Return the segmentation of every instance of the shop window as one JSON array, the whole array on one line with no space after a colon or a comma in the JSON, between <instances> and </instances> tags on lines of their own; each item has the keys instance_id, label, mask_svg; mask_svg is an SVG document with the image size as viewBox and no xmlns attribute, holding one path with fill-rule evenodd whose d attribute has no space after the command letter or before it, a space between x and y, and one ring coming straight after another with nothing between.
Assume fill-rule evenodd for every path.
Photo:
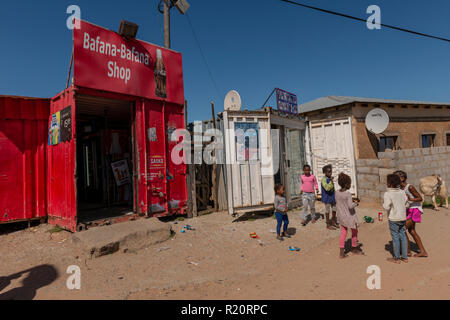
<instances>
[{"instance_id":1,"label":"shop window","mask_svg":"<svg viewBox=\"0 0 450 320\"><path fill-rule=\"evenodd\" d=\"M396 136L383 136L385 137L380 137L379 141L379 145L378 152L384 152L387 150L397 150L397 143L398 137Z\"/></svg>"},{"instance_id":2,"label":"shop window","mask_svg":"<svg viewBox=\"0 0 450 320\"><path fill-rule=\"evenodd\" d=\"M422 148L430 148L435 146L435 139L436 135L434 134L423 134L421 137L422 144Z\"/></svg>"}]
</instances>

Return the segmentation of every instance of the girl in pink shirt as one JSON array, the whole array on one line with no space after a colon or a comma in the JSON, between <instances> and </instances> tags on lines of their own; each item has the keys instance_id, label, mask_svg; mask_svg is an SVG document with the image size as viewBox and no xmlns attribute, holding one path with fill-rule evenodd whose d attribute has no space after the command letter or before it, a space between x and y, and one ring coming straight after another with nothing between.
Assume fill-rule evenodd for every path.
<instances>
[{"instance_id":1,"label":"girl in pink shirt","mask_svg":"<svg viewBox=\"0 0 450 320\"><path fill-rule=\"evenodd\" d=\"M303 169L304 173L301 177L301 189L303 205L302 225L305 226L307 222L308 208L310 206L311 218L311 222L314 223L316 222L316 215L315 208L316 194L318 191L318 185L316 177L311 173L311 168L309 165L305 165Z\"/></svg>"}]
</instances>

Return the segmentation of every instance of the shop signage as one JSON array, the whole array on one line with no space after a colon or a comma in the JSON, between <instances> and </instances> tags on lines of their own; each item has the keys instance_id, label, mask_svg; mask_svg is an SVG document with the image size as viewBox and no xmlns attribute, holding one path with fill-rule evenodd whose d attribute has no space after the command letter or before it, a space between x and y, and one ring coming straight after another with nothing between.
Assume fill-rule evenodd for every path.
<instances>
[{"instance_id":1,"label":"shop signage","mask_svg":"<svg viewBox=\"0 0 450 320\"><path fill-rule=\"evenodd\" d=\"M279 111L292 114L298 114L298 101L297 96L293 94L283 90L277 88L276 90L277 102L277 106Z\"/></svg>"},{"instance_id":2,"label":"shop signage","mask_svg":"<svg viewBox=\"0 0 450 320\"><path fill-rule=\"evenodd\" d=\"M78 86L119 93L156 100L162 100L180 105L184 105L184 95L182 65L182 58L180 53L162 48L139 40L126 40L117 33L81 20L79 29L74 29L74 84Z\"/></svg>"},{"instance_id":3,"label":"shop signage","mask_svg":"<svg viewBox=\"0 0 450 320\"><path fill-rule=\"evenodd\" d=\"M67 142L71 140L72 136L72 122L71 111L71 107L69 106L60 112L61 142Z\"/></svg>"}]
</instances>

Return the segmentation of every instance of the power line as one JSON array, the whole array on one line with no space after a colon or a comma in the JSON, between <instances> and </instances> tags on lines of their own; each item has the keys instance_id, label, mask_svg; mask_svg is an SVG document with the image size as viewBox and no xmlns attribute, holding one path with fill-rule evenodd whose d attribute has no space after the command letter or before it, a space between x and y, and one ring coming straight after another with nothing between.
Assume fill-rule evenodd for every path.
<instances>
[{"instance_id":1,"label":"power line","mask_svg":"<svg viewBox=\"0 0 450 320\"><path fill-rule=\"evenodd\" d=\"M188 13L186 13L186 16L191 29L197 45L201 54L203 60L208 71L212 83L215 88L216 92L217 90L218 97L222 97L222 94L219 92L221 92L218 87L216 81L215 81L208 63L204 53L200 44L200 42L196 34L193 26Z\"/></svg>"},{"instance_id":2,"label":"power line","mask_svg":"<svg viewBox=\"0 0 450 320\"><path fill-rule=\"evenodd\" d=\"M314 10L342 17L359 21L366 23L367 21L368 20L364 19L333 11L319 8L307 5L293 1L287 0L282 0L280 1L296 5ZM390 25L375 23L378 25L388 28L416 35L434 39L450 42L450 39L445 38L437 36L427 34L403 28Z\"/></svg>"}]
</instances>

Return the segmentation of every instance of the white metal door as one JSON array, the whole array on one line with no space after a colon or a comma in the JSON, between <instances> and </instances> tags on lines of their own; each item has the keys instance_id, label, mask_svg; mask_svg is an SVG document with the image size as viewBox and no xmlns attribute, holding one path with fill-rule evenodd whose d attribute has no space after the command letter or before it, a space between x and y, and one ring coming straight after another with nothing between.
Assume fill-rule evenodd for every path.
<instances>
[{"instance_id":1,"label":"white metal door","mask_svg":"<svg viewBox=\"0 0 450 320\"><path fill-rule=\"evenodd\" d=\"M310 123L311 131L311 142L313 165L314 173L317 178L319 183L324 176L321 169L326 165L331 164L333 167L333 174L337 185L337 177L342 171L352 178L352 186L351 190L352 194L357 195L356 174L351 118L346 119L336 120L326 122Z\"/></svg>"},{"instance_id":2,"label":"white metal door","mask_svg":"<svg viewBox=\"0 0 450 320\"><path fill-rule=\"evenodd\" d=\"M228 125L229 132L226 136L227 164L228 175L227 182L228 186L229 208L230 213L234 213L235 209L259 206L273 203L274 199L274 185L273 170L268 170L269 176L264 168L266 164L262 162L262 157L264 152L265 157L272 152L270 146L270 129L268 119L264 118L251 117L236 119L236 118L225 119ZM252 136L256 133L257 139L257 144L252 146L250 141L246 140L240 141L238 131L244 128L245 134ZM252 134L245 130L246 127L251 128ZM253 129L251 125L255 125Z\"/></svg>"}]
</instances>

